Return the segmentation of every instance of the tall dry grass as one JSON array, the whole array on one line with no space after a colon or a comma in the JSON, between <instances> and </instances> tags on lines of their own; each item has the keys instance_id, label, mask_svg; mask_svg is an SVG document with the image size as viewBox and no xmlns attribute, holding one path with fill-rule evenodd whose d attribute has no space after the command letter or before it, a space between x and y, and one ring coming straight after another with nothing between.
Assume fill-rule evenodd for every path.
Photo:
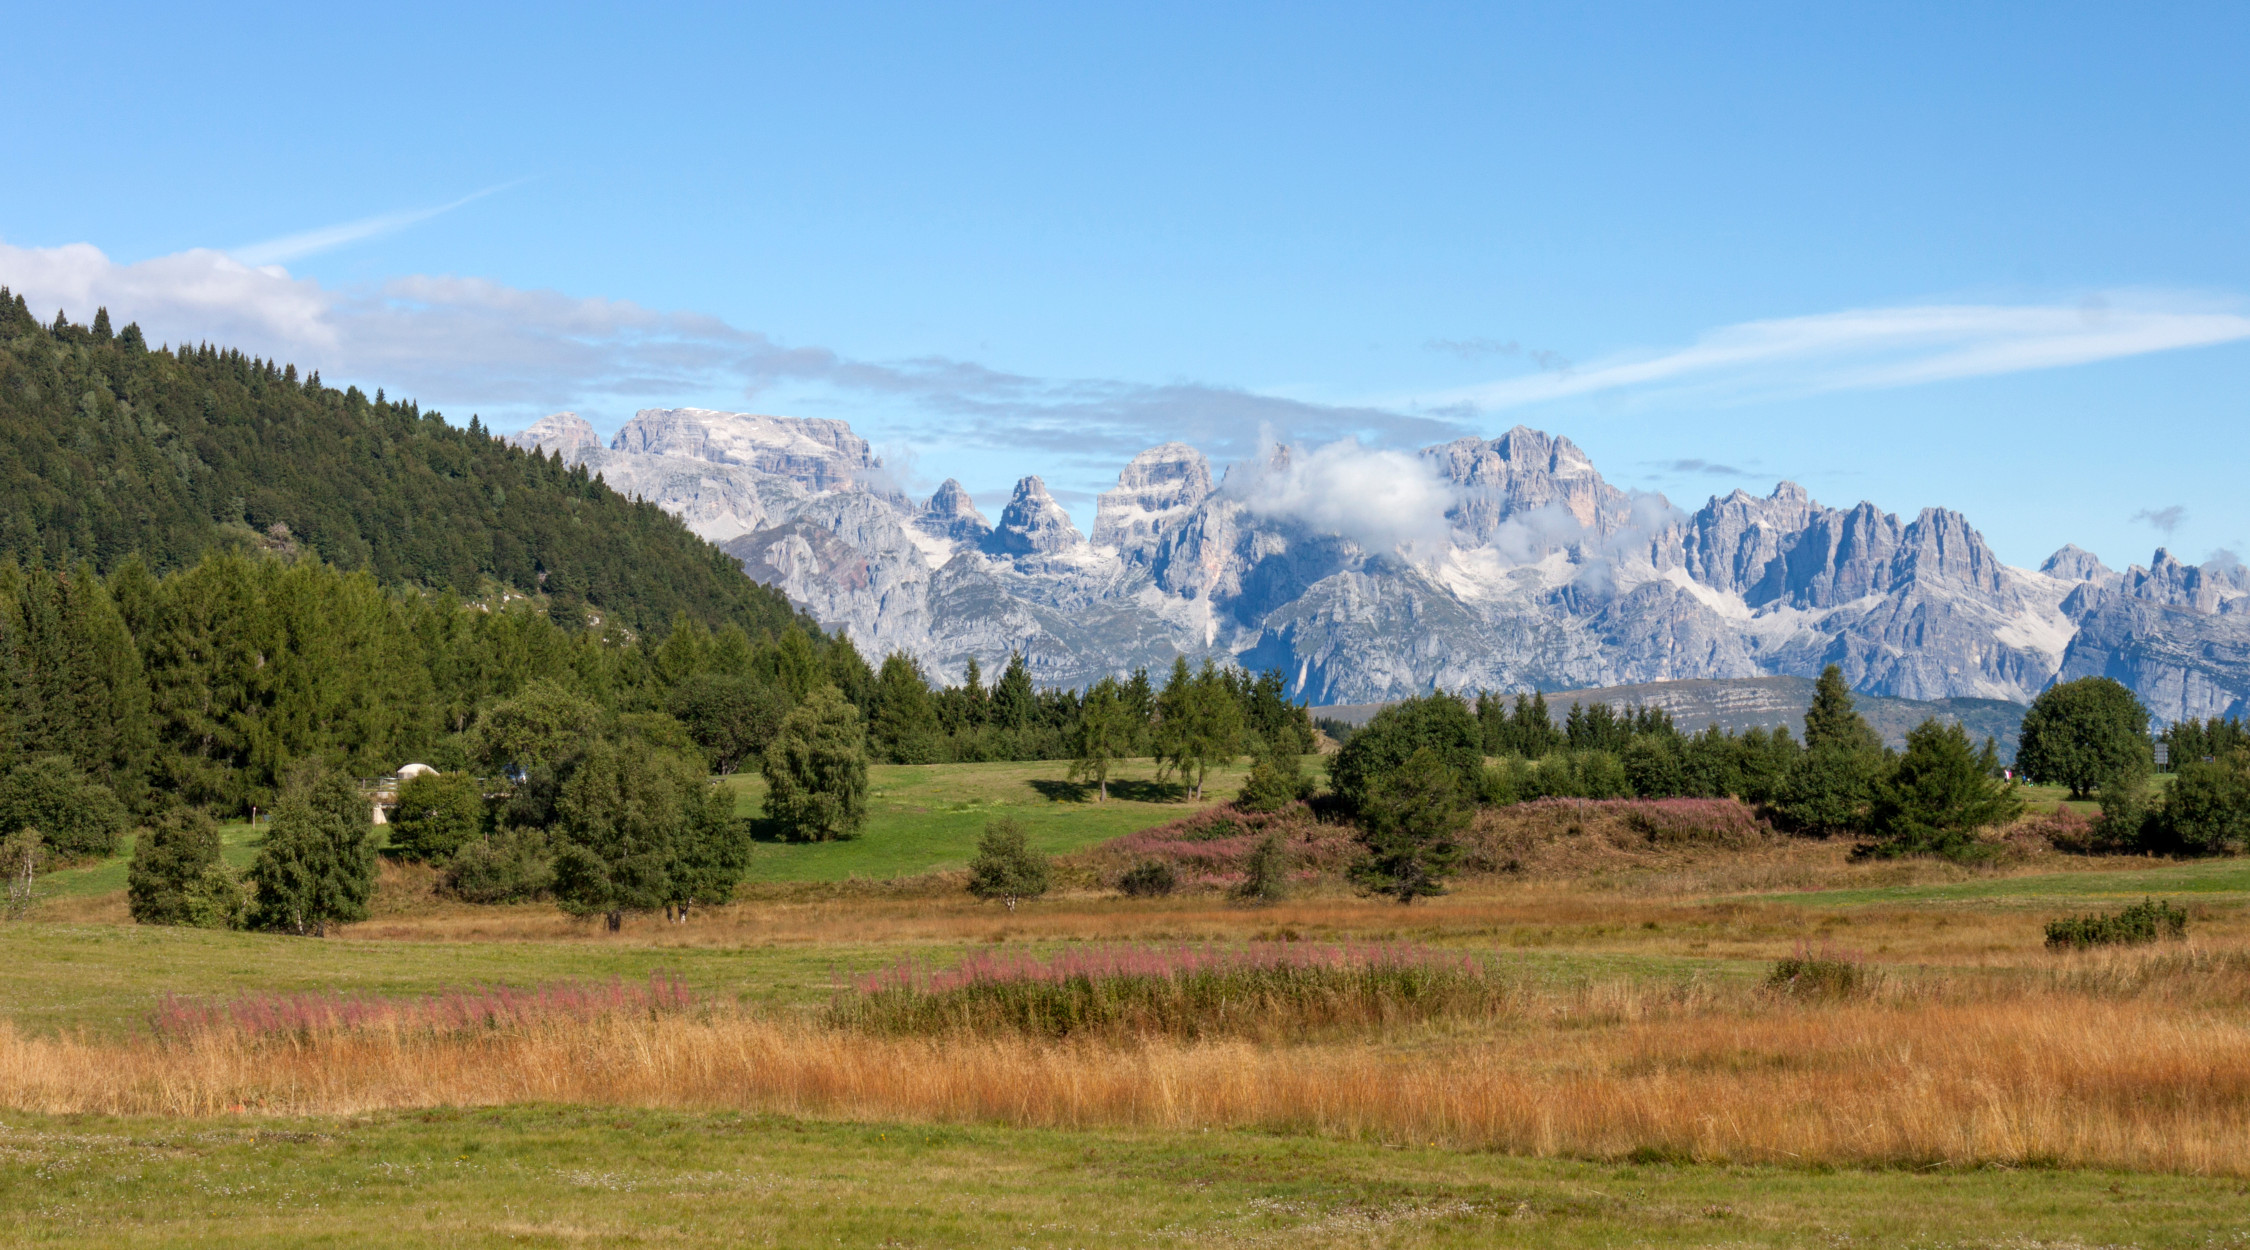
<instances>
[{"instance_id":1,"label":"tall dry grass","mask_svg":"<svg viewBox=\"0 0 2250 1250\"><path fill-rule=\"evenodd\" d=\"M729 1011L551 1020L467 1035L369 1026L278 1038L215 1029L178 1040L107 1044L0 1029L0 1105L47 1113L206 1115L235 1111L343 1114L398 1108L560 1102L1062 1127L1251 1128L1446 1144L1538 1155L1910 1165L2047 1163L2227 1174L2250 1173L2250 1025L2238 1013L2160 995L2048 989L1990 1001L1883 995L1841 1003L1794 1006L1745 988L1645 987L1614 982L1525 1001L1521 1017L1465 1035L1436 1030L1405 1042L1268 1046L1239 1041L1084 1043L1017 1037L889 1037Z\"/></svg>"}]
</instances>

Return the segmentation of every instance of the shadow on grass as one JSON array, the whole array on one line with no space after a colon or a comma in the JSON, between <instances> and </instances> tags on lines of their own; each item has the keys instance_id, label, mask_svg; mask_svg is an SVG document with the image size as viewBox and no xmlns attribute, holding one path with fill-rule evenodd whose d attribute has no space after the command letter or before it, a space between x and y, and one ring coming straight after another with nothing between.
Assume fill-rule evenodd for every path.
<instances>
[{"instance_id":1,"label":"shadow on grass","mask_svg":"<svg viewBox=\"0 0 2250 1250\"><path fill-rule=\"evenodd\" d=\"M1117 779L1109 782L1107 789L1110 798L1139 802L1155 803L1184 801L1189 793L1185 784L1140 780ZM1093 784L1047 779L1034 779L1025 783L1047 799L1056 802L1090 802L1096 799L1096 788Z\"/></svg>"}]
</instances>

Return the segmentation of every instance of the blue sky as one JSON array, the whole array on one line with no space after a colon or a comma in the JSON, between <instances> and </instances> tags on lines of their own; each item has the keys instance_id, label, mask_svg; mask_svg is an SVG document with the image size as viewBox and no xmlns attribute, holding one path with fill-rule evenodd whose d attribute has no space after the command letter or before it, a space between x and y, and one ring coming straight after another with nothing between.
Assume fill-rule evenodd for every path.
<instances>
[{"instance_id":1,"label":"blue sky","mask_svg":"<svg viewBox=\"0 0 2250 1250\"><path fill-rule=\"evenodd\" d=\"M1695 507L1710 493L1795 478L1831 505L1957 506L2016 564L2073 540L2120 566L2164 543L2191 560L2247 546L2250 433L2250 7L2230 6L1024 6L721 8L196 7L115 5L14 10L0 95L0 281L82 318L96 299L164 336L222 338L507 428L567 406L609 432L639 406L685 403L851 419L922 490L956 475L994 515L1016 475L1041 472L1081 519L1133 449L1178 437L1227 460L1274 436L1409 445L1528 423L1575 439L1612 481Z\"/></svg>"}]
</instances>

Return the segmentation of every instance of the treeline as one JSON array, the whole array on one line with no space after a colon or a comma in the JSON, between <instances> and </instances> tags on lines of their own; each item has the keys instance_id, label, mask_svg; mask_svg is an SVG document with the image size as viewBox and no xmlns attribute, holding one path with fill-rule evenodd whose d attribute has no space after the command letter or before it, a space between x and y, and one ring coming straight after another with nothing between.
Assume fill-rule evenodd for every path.
<instances>
[{"instance_id":1,"label":"treeline","mask_svg":"<svg viewBox=\"0 0 2250 1250\"><path fill-rule=\"evenodd\" d=\"M1662 709L1574 705L1557 726L1542 695L1479 696L1474 704L1443 693L1388 708L1346 742L1331 771L1337 794L1350 807L1414 752L1426 747L1438 752L1469 794L1494 806L1546 798L1735 798L1764 807L1786 826L1818 833L1874 832L1882 795L1912 759L1945 770L1962 786L1962 808L1916 830L1883 829L1885 846L1897 851L1959 851L1969 831L2015 813L2006 800L1995 743L1975 747L1959 727L1933 722L1914 732L1904 753L1888 750L1856 709L1840 670L1831 665L1818 681L1801 742L1784 727L1734 733L1712 726L1695 733L1681 731Z\"/></svg>"},{"instance_id":2,"label":"treeline","mask_svg":"<svg viewBox=\"0 0 2250 1250\"><path fill-rule=\"evenodd\" d=\"M754 635L735 622L713 631L684 613L661 638L611 623L594 630L564 626L528 598L467 602L451 593L385 588L366 570L349 572L311 558L217 554L164 577L129 559L105 579L86 564L65 572L0 563L0 772L39 757L63 757L138 813L169 805L205 806L227 816L273 804L293 763L314 759L347 776L374 777L414 760L452 771L472 766L470 737L483 710L544 678L611 714L685 715L687 724L723 730L693 698L709 681L736 682L756 692L767 736L791 706L818 687L832 684L866 699L874 676L846 639L821 637L796 625Z\"/></svg>"},{"instance_id":3,"label":"treeline","mask_svg":"<svg viewBox=\"0 0 2250 1250\"><path fill-rule=\"evenodd\" d=\"M987 687L976 659L969 659L961 685L934 685L918 663L900 652L885 659L868 702L870 748L880 762L908 764L1002 760L1075 760L1086 752L1084 728L1090 713L1105 758L1162 755L1159 726L1168 711L1174 723L1215 716L1233 727L1226 735L1235 755L1250 753L1269 742L1290 755L1312 752L1316 736L1306 711L1287 697L1283 676L1273 669L1255 676L1237 667L1206 663L1198 673L1178 658L1161 691L1143 667L1124 679L1105 678L1084 690L1036 690L1021 654L1013 655L998 681Z\"/></svg>"},{"instance_id":4,"label":"treeline","mask_svg":"<svg viewBox=\"0 0 2250 1250\"><path fill-rule=\"evenodd\" d=\"M194 566L215 552L302 549L345 571L366 571L382 586L411 585L476 597L493 583L545 599L556 622L662 630L683 613L715 629L734 623L754 634L783 631L797 617L783 596L746 578L734 561L651 503L627 499L562 459L508 447L472 420L464 430L411 402L326 386L289 365L206 344L152 349L136 324L114 333L105 309L88 325L38 321L19 296L0 288L0 557L62 571L86 563L105 575L136 559L156 575Z\"/></svg>"}]
</instances>

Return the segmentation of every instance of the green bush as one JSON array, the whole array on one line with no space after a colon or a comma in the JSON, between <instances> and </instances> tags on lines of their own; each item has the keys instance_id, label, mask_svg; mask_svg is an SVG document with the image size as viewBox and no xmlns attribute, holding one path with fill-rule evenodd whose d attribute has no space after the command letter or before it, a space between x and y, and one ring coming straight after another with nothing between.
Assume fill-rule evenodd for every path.
<instances>
[{"instance_id":1,"label":"green bush","mask_svg":"<svg viewBox=\"0 0 2250 1250\"><path fill-rule=\"evenodd\" d=\"M2188 916L2185 911L2161 901L2145 898L2142 903L2128 907L2117 913L2067 917L2049 922L2046 928L2046 945L2053 950L2083 950L2098 946L2142 944L2162 939L2178 940L2184 938Z\"/></svg>"},{"instance_id":2,"label":"green bush","mask_svg":"<svg viewBox=\"0 0 2250 1250\"><path fill-rule=\"evenodd\" d=\"M1822 949L1817 951L1801 949L1795 954L1776 961L1765 982L1769 988L1792 997L1811 999L1831 999L1853 996L1867 986L1869 978L1860 960L1854 955Z\"/></svg>"},{"instance_id":3,"label":"green bush","mask_svg":"<svg viewBox=\"0 0 2250 1250\"><path fill-rule=\"evenodd\" d=\"M460 849L445 868L444 889L455 897L471 903L507 903L528 901L542 897L552 888L554 880L554 855L545 831L530 827L477 839Z\"/></svg>"},{"instance_id":4,"label":"green bush","mask_svg":"<svg viewBox=\"0 0 2250 1250\"><path fill-rule=\"evenodd\" d=\"M1269 904L1287 899L1290 866L1287 849L1281 834L1277 832L1268 834L1258 842L1244 862L1245 877L1232 893L1237 900L1256 904Z\"/></svg>"},{"instance_id":5,"label":"green bush","mask_svg":"<svg viewBox=\"0 0 2250 1250\"><path fill-rule=\"evenodd\" d=\"M420 774L401 784L389 832L389 846L404 858L443 865L481 833L485 816L483 792L475 778L463 772Z\"/></svg>"},{"instance_id":6,"label":"green bush","mask_svg":"<svg viewBox=\"0 0 2250 1250\"><path fill-rule=\"evenodd\" d=\"M245 906L243 887L221 860L219 829L208 813L200 808L169 812L160 822L138 833L128 873L128 907L136 923L221 929L239 926Z\"/></svg>"},{"instance_id":7,"label":"green bush","mask_svg":"<svg viewBox=\"0 0 2250 1250\"><path fill-rule=\"evenodd\" d=\"M1303 772L1300 758L1295 753L1276 749L1270 744L1263 744L1238 796L1235 804L1248 812L1270 813L1312 796L1315 784Z\"/></svg>"},{"instance_id":8,"label":"green bush","mask_svg":"<svg viewBox=\"0 0 2250 1250\"><path fill-rule=\"evenodd\" d=\"M1003 901L1011 911L1020 899L1037 897L1045 893L1049 885L1049 858L1029 848L1023 826L1012 818L989 822L980 840L977 854L970 864L969 892L981 899Z\"/></svg>"},{"instance_id":9,"label":"green bush","mask_svg":"<svg viewBox=\"0 0 2250 1250\"><path fill-rule=\"evenodd\" d=\"M128 812L109 787L87 779L66 756L43 755L17 765L0 784L0 837L28 829L38 831L48 853L47 867L57 867L70 860L104 857L114 852L116 841L128 823Z\"/></svg>"},{"instance_id":10,"label":"green bush","mask_svg":"<svg viewBox=\"0 0 2250 1250\"><path fill-rule=\"evenodd\" d=\"M1122 874L1117 883L1120 892L1130 897L1155 897L1169 895L1177 889L1177 875L1171 866L1160 861L1144 860Z\"/></svg>"},{"instance_id":11,"label":"green bush","mask_svg":"<svg viewBox=\"0 0 2250 1250\"><path fill-rule=\"evenodd\" d=\"M2250 751L2238 750L2212 760L2196 759L2178 763L2176 780L2163 799L2161 819L2174 844L2194 854L2238 853L2250 845Z\"/></svg>"}]
</instances>

